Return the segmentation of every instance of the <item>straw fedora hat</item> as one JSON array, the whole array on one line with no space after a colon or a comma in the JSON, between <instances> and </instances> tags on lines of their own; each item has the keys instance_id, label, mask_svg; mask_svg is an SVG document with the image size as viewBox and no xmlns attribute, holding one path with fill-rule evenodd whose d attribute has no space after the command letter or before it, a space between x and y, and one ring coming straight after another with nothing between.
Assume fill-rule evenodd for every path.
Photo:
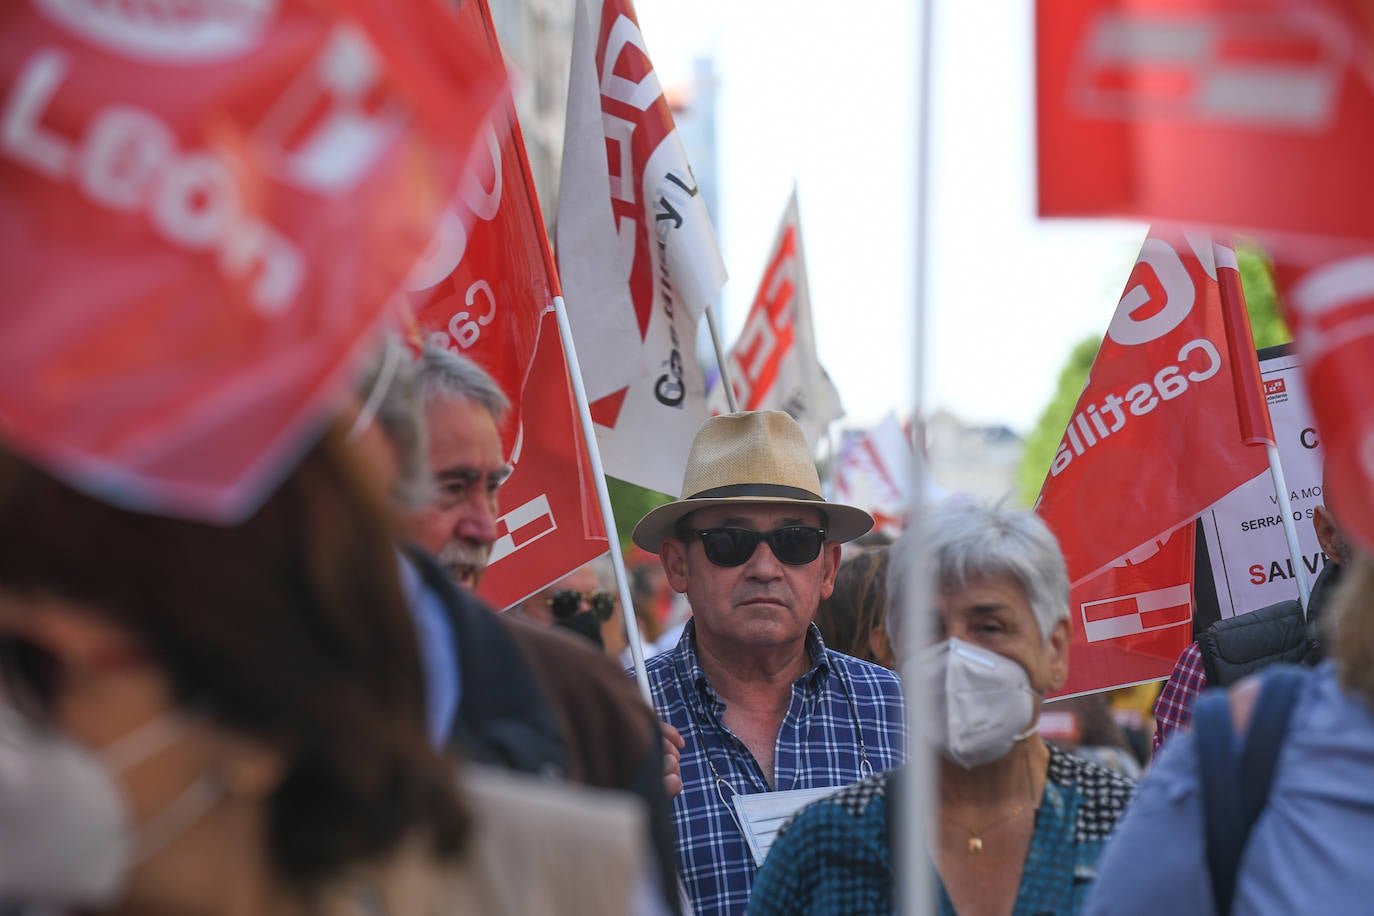
<instances>
[{"instance_id":1,"label":"straw fedora hat","mask_svg":"<svg viewBox=\"0 0 1374 916\"><path fill-rule=\"evenodd\" d=\"M673 536L677 522L691 511L739 503L809 506L824 513L828 541L845 542L861 536L873 528L874 518L859 508L825 501L809 446L798 423L785 412L768 410L722 415L708 419L699 430L690 449L682 488L683 498L650 511L634 528L631 539L641 548L657 553L663 541Z\"/></svg>"}]
</instances>

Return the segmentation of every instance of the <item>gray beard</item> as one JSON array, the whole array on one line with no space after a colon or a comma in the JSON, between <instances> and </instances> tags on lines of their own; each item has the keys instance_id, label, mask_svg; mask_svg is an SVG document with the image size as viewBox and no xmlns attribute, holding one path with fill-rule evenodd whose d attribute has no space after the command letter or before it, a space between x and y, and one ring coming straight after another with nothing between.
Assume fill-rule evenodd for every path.
<instances>
[{"instance_id":1,"label":"gray beard","mask_svg":"<svg viewBox=\"0 0 1374 916\"><path fill-rule=\"evenodd\" d=\"M470 589L476 588L487 565L490 548L485 546L477 546L461 541L449 541L440 552L437 557L438 562L455 582Z\"/></svg>"}]
</instances>

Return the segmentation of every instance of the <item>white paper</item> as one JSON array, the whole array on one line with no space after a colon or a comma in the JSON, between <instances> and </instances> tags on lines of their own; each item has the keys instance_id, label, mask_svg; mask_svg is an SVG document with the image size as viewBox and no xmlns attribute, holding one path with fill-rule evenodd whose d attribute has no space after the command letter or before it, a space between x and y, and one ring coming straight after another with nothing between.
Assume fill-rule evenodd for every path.
<instances>
[{"instance_id":1,"label":"white paper","mask_svg":"<svg viewBox=\"0 0 1374 916\"><path fill-rule=\"evenodd\" d=\"M782 826L790 817L807 804L837 792L842 786L812 788L758 793L732 796L745 838L757 865L761 866Z\"/></svg>"}]
</instances>

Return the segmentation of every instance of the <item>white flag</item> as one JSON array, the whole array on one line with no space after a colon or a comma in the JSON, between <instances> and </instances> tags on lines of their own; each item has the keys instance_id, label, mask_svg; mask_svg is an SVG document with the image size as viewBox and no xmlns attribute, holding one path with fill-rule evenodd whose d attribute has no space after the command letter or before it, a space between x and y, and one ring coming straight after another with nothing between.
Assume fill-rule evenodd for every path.
<instances>
[{"instance_id":1,"label":"white flag","mask_svg":"<svg viewBox=\"0 0 1374 916\"><path fill-rule=\"evenodd\" d=\"M846 437L841 446L834 475L835 500L865 509L875 518L875 531L895 538L904 526L910 502L913 454L910 440L893 413L889 412L877 426L870 430Z\"/></svg>"},{"instance_id":2,"label":"white flag","mask_svg":"<svg viewBox=\"0 0 1374 916\"><path fill-rule=\"evenodd\" d=\"M814 450L826 436L830 423L844 415L838 393L819 362L816 351L797 201L795 189L789 201L746 323L726 360L735 390L737 406L742 410L776 409L785 411L796 419ZM727 407L722 385L712 391L712 413L723 413Z\"/></svg>"},{"instance_id":3,"label":"white flag","mask_svg":"<svg viewBox=\"0 0 1374 916\"><path fill-rule=\"evenodd\" d=\"M629 0L577 0L567 118L556 232L558 260L564 298L607 473L668 494L678 494L691 441L706 415L704 384L696 358L697 323L727 278L713 230Z\"/></svg>"}]
</instances>

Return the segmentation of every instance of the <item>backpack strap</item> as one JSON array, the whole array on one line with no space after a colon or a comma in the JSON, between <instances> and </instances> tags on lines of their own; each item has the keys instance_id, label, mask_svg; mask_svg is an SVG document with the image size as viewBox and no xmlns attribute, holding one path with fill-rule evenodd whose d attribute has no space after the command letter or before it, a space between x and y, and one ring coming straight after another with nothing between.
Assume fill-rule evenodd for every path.
<instances>
[{"instance_id":1,"label":"backpack strap","mask_svg":"<svg viewBox=\"0 0 1374 916\"><path fill-rule=\"evenodd\" d=\"M1216 916L1228 916L1232 908L1240 860L1252 829L1265 806L1298 691L1304 679L1302 670L1282 665L1266 672L1239 755L1227 691L1209 688L1197 701L1193 714L1201 782L1206 850Z\"/></svg>"}]
</instances>

